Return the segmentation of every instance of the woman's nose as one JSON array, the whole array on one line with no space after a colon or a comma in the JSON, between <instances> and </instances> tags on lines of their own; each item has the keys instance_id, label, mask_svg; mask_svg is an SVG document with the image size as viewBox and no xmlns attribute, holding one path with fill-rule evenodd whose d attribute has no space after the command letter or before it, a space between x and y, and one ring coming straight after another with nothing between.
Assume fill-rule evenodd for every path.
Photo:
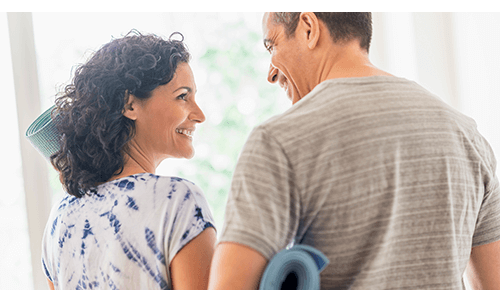
<instances>
[{"instance_id":1,"label":"woman's nose","mask_svg":"<svg viewBox=\"0 0 500 290\"><path fill-rule=\"evenodd\" d=\"M189 117L190 120L200 123L204 122L205 120L206 119L204 114L200 107L195 103L194 106L194 108Z\"/></svg>"},{"instance_id":2,"label":"woman's nose","mask_svg":"<svg viewBox=\"0 0 500 290\"><path fill-rule=\"evenodd\" d=\"M271 83L273 84L277 82L278 78L278 69L271 64L270 63L269 73L268 71L268 76L267 80Z\"/></svg>"}]
</instances>

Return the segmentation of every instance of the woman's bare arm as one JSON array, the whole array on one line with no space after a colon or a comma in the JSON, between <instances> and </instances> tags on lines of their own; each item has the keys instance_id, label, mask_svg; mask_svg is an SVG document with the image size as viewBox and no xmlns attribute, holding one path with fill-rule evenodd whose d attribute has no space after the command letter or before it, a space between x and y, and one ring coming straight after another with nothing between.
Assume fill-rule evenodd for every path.
<instances>
[{"instance_id":1,"label":"woman's bare arm","mask_svg":"<svg viewBox=\"0 0 500 290\"><path fill-rule=\"evenodd\" d=\"M217 237L214 228L207 228L195 238L182 248L174 257L170 265L171 276L173 288L175 290L200 290L207 289L210 271L210 267Z\"/></svg>"}]
</instances>

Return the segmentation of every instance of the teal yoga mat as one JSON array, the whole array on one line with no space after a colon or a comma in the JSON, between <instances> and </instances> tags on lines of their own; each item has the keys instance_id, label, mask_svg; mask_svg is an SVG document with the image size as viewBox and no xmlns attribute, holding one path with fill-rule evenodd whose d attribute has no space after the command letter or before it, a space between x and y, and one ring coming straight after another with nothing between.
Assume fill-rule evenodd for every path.
<instances>
[{"instance_id":1,"label":"teal yoga mat","mask_svg":"<svg viewBox=\"0 0 500 290\"><path fill-rule=\"evenodd\" d=\"M57 116L54 121L51 116L51 113L54 107L54 105L40 115L28 128L26 132L26 137L30 142L37 150L41 154L49 161L51 155L56 152L60 149L60 139L61 137L56 127L58 120Z\"/></svg>"},{"instance_id":2,"label":"teal yoga mat","mask_svg":"<svg viewBox=\"0 0 500 290\"><path fill-rule=\"evenodd\" d=\"M320 273L329 263L328 258L320 251L310 246L302 245L295 245L292 247L278 252L270 261L263 275L259 289L264 290L292 289L301 290L320 290Z\"/></svg>"}]
</instances>

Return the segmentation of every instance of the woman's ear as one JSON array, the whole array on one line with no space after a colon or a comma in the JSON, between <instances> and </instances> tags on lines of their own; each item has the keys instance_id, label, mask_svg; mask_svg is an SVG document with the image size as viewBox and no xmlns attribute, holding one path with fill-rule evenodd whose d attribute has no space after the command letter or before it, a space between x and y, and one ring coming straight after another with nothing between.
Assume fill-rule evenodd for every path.
<instances>
[{"instance_id":1,"label":"woman's ear","mask_svg":"<svg viewBox=\"0 0 500 290\"><path fill-rule=\"evenodd\" d=\"M135 121L137 118L137 111L136 107L138 103L138 98L131 94L129 94L127 90L125 93L125 102L126 102L123 109L123 115L128 118Z\"/></svg>"}]
</instances>

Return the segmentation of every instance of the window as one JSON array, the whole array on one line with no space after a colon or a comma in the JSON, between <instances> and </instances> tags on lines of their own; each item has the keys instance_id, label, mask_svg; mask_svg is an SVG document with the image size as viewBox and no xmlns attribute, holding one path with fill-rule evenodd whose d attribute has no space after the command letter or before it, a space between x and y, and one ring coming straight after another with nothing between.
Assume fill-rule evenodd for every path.
<instances>
[{"instance_id":1,"label":"window","mask_svg":"<svg viewBox=\"0 0 500 290\"><path fill-rule=\"evenodd\" d=\"M267 83L266 78L269 65L269 57L264 48L260 34L261 13L43 13L34 13L33 17L41 96L41 102L44 108L50 107L54 102L54 96L71 78L71 73L77 64L82 63L98 48L113 38L119 38L134 28L143 33L152 33L168 38L173 31L181 32L192 55L191 65L197 85L197 101L207 117L207 121L198 126L194 142L196 153L192 160L166 159L157 170L157 174L181 176L194 182L202 188L206 194L215 215L217 226L221 229L225 201L232 172L239 152L251 129L256 125L271 116L288 108L291 104L278 87ZM50 167L52 188L54 196L59 196L61 186L54 171ZM61 25L61 23L87 23L84 25Z\"/></svg>"}]
</instances>

